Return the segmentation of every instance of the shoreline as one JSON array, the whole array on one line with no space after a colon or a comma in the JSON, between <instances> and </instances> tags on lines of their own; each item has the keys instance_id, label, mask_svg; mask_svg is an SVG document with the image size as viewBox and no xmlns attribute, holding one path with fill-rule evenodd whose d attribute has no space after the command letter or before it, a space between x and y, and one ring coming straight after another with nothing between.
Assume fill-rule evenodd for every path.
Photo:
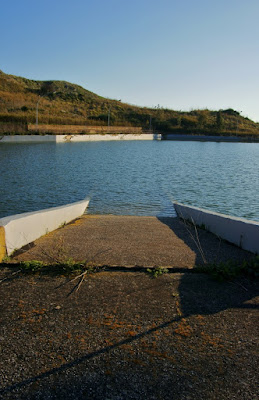
<instances>
[{"instance_id":1,"label":"shoreline","mask_svg":"<svg viewBox=\"0 0 259 400\"><path fill-rule=\"evenodd\" d=\"M0 143L34 143L49 142L58 143L81 142L103 141L134 140L141 140L183 141L211 142L244 143L259 143L259 138L232 136L208 135L175 134L151 133L99 133L91 134L85 133L87 134L40 134L18 135L4 135L0 136Z\"/></svg>"}]
</instances>

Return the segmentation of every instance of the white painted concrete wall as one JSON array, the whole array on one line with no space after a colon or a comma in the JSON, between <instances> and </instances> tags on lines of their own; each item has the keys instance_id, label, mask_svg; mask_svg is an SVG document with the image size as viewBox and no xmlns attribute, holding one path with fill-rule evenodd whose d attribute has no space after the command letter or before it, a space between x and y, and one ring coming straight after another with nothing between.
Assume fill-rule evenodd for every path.
<instances>
[{"instance_id":1,"label":"white painted concrete wall","mask_svg":"<svg viewBox=\"0 0 259 400\"><path fill-rule=\"evenodd\" d=\"M207 230L228 241L244 249L256 254L259 254L259 222L246 220L242 218L238 218L218 213L195 207L188 206L176 202L173 203L178 216L181 218L188 220L199 226L204 225Z\"/></svg>"},{"instance_id":2,"label":"white painted concrete wall","mask_svg":"<svg viewBox=\"0 0 259 400\"><path fill-rule=\"evenodd\" d=\"M54 142L58 143L73 142L111 141L126 140L161 140L161 134L93 134L73 135L68 134L66 135L16 135L4 136L0 137L0 143L11 143L42 142Z\"/></svg>"},{"instance_id":3,"label":"white painted concrete wall","mask_svg":"<svg viewBox=\"0 0 259 400\"><path fill-rule=\"evenodd\" d=\"M70 142L78 142L99 141L108 141L129 140L161 140L161 135L159 134L102 134L93 134L89 135L85 134L86 135L58 135L56 136L56 140L58 143L63 142L69 141Z\"/></svg>"},{"instance_id":4,"label":"white painted concrete wall","mask_svg":"<svg viewBox=\"0 0 259 400\"><path fill-rule=\"evenodd\" d=\"M34 212L19 214L6 217L0 219L0 226L3 226L5 231L5 239L7 254L9 255L16 249L18 249L29 243L30 243L49 232L54 230L64 223L67 223L75 219L83 214L89 203L89 199L84 200L63 206L51 208Z\"/></svg>"}]
</instances>

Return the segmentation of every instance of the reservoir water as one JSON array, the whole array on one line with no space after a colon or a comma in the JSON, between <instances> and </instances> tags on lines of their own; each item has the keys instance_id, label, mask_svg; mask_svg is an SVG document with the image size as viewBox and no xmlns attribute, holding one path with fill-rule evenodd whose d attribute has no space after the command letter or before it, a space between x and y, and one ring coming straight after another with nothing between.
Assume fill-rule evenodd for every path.
<instances>
[{"instance_id":1,"label":"reservoir water","mask_svg":"<svg viewBox=\"0 0 259 400\"><path fill-rule=\"evenodd\" d=\"M95 214L144 215L170 216L175 214L171 203L172 199L177 201L227 214L259 221L259 143L230 143L155 141L117 141L109 142L62 143L0 144L0 217L57 206L81 200L87 196L91 197L88 213Z\"/></svg>"}]
</instances>

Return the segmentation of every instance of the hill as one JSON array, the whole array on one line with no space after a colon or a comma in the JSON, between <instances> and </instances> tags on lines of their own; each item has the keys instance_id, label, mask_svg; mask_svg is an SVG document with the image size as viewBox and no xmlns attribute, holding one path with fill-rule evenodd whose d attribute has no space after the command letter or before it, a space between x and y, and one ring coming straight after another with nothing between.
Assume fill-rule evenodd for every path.
<instances>
[{"instance_id":1,"label":"hill","mask_svg":"<svg viewBox=\"0 0 259 400\"><path fill-rule=\"evenodd\" d=\"M198 133L227 135L232 134L255 136L259 135L259 124L241 116L237 111L231 109L215 111L207 110L194 110L189 112L177 111L160 107L154 108L140 107L105 98L98 95L78 85L63 81L37 81L6 74L0 70L0 133L22 133L30 123L35 123L36 115L36 108L38 108L38 118L39 124L77 125L92 125L103 126L107 125L109 116L110 125L117 126L137 126L147 130L152 129L160 132L183 133Z\"/></svg>"}]
</instances>

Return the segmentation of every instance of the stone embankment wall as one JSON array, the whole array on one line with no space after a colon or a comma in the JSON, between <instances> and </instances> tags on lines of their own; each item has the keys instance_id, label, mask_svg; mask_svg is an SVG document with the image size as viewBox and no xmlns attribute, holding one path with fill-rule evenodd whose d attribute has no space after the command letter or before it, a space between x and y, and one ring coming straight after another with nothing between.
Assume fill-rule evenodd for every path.
<instances>
[{"instance_id":1,"label":"stone embankment wall","mask_svg":"<svg viewBox=\"0 0 259 400\"><path fill-rule=\"evenodd\" d=\"M10 255L15 250L20 248L46 234L56 229L65 223L67 223L77 218L83 214L88 206L90 200L87 199L63 206L46 209L28 213L24 213L10 216L0 219L0 263L5 254Z\"/></svg>"},{"instance_id":2,"label":"stone embankment wall","mask_svg":"<svg viewBox=\"0 0 259 400\"><path fill-rule=\"evenodd\" d=\"M215 234L221 238L240 247L245 250L249 251L256 254L259 254L259 222L246 220L246 219L234 217L218 213L195 207L188 206L176 202L173 203L178 216L183 219L191 222L198 226L204 226L205 229Z\"/></svg>"}]
</instances>

